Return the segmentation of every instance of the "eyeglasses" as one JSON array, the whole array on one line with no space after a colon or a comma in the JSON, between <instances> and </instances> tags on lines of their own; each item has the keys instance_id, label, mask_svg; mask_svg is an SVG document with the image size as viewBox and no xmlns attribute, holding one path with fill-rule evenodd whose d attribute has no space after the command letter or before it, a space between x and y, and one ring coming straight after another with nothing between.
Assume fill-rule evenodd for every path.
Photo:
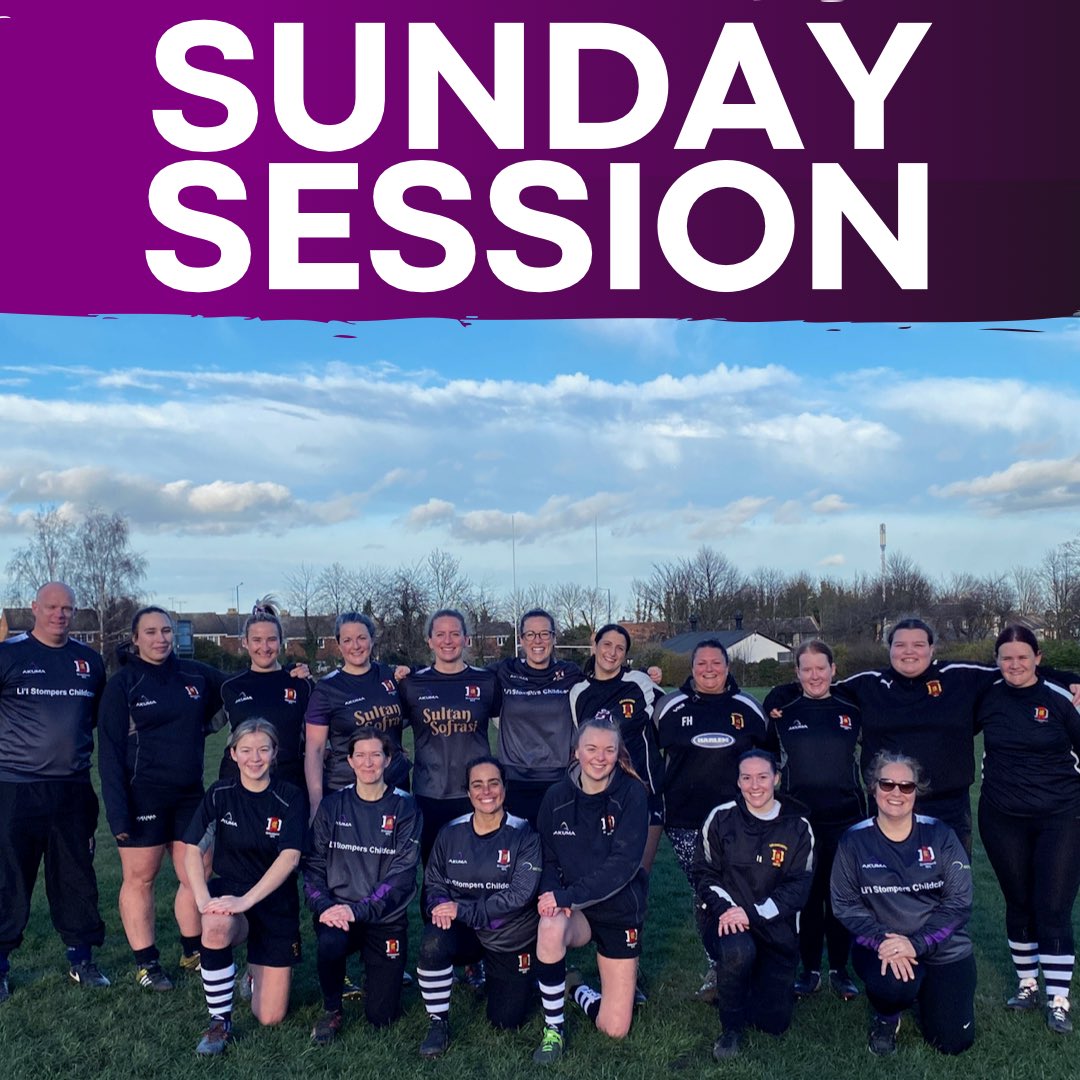
<instances>
[{"instance_id":1,"label":"eyeglasses","mask_svg":"<svg viewBox=\"0 0 1080 1080\"><path fill-rule=\"evenodd\" d=\"M877 780L877 786L882 792L889 793L898 789L903 795L910 795L916 793L917 785L915 781L897 781L883 778Z\"/></svg>"},{"instance_id":2,"label":"eyeglasses","mask_svg":"<svg viewBox=\"0 0 1080 1080\"><path fill-rule=\"evenodd\" d=\"M543 642L547 642L554 638L554 632L550 630L534 631L526 631L521 635L523 640L529 642L538 641Z\"/></svg>"}]
</instances>

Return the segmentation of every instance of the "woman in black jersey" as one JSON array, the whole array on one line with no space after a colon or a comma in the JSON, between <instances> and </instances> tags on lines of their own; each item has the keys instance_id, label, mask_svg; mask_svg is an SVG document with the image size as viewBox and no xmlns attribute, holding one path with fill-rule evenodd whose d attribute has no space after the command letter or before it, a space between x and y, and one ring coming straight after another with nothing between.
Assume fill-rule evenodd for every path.
<instances>
[{"instance_id":1,"label":"woman in black jersey","mask_svg":"<svg viewBox=\"0 0 1080 1080\"><path fill-rule=\"evenodd\" d=\"M349 740L347 760L354 773L354 784L331 793L319 803L303 865L305 898L315 917L318 974L325 1010L312 1031L312 1041L319 1046L329 1045L341 1030L346 958L360 950L365 968L364 1006L367 1019L376 1027L388 1026L399 1014L408 935L407 908L415 895L421 821L414 797L386 783L387 764L396 748L387 732L361 726Z\"/></svg>"},{"instance_id":2,"label":"woman in black jersey","mask_svg":"<svg viewBox=\"0 0 1080 1080\"><path fill-rule=\"evenodd\" d=\"M464 615L459 610L443 608L428 617L425 635L433 658L432 664L408 675L398 683L403 719L412 729L414 741L413 791L423 816L421 857L425 864L441 826L472 810L465 777L467 762L489 752L488 730L491 717L498 715L500 698L495 673L490 669L472 667L464 658L470 639Z\"/></svg>"},{"instance_id":3,"label":"woman in black jersey","mask_svg":"<svg viewBox=\"0 0 1080 1080\"><path fill-rule=\"evenodd\" d=\"M566 951L596 940L600 992L584 984L575 989L574 1000L603 1033L622 1039L630 1029L649 878L641 864L648 831L647 791L632 768L616 722L592 718L579 725L570 775L550 788L541 804L537 820L545 857L537 907L540 917L536 953L536 973L541 995L545 1024L542 1042L532 1057L536 1064L551 1064L562 1056L565 1044Z\"/></svg>"},{"instance_id":4,"label":"woman in black jersey","mask_svg":"<svg viewBox=\"0 0 1080 1080\"><path fill-rule=\"evenodd\" d=\"M312 817L325 793L353 785L355 778L348 761L348 748L351 738L360 727L372 727L389 737L394 752L386 767L386 783L392 788L409 789L409 760L401 747L402 713L394 668L371 659L377 634L371 617L359 612L344 612L336 618L335 635L342 658L342 666L320 679L313 690L305 718L305 776Z\"/></svg>"},{"instance_id":5,"label":"woman in black jersey","mask_svg":"<svg viewBox=\"0 0 1080 1080\"><path fill-rule=\"evenodd\" d=\"M996 657L1002 676L980 700L976 721L984 736L983 779L979 809L979 832L1005 899L1007 939L1020 986L1006 1004L1012 1010L1037 1009L1041 1001L1037 977L1041 965L1046 991L1046 1021L1051 1032L1070 1033L1069 990L1074 964L1072 911L1080 884L1080 717L1066 692L1045 681L1035 672L1041 657L1036 637L1025 626L1007 626L996 640Z\"/></svg>"},{"instance_id":6,"label":"woman in black jersey","mask_svg":"<svg viewBox=\"0 0 1080 1080\"><path fill-rule=\"evenodd\" d=\"M197 661L177 658L173 651L173 626L168 612L153 606L140 609L133 618L130 647L117 650L122 666L107 682L99 712L99 767L108 822L119 846L123 878L118 899L121 919L135 957L137 984L151 990L170 990L173 984L161 967L155 940L154 885L167 848L179 882L174 907L182 945L181 968L197 971L200 919L184 861L182 841L189 822L202 801L205 735L220 706L221 672Z\"/></svg>"},{"instance_id":7,"label":"woman in black jersey","mask_svg":"<svg viewBox=\"0 0 1080 1080\"><path fill-rule=\"evenodd\" d=\"M960 1054L974 1042L975 959L967 927L972 911L972 874L968 856L955 832L942 820L915 814L916 796L926 792L921 764L909 756L880 750L865 773L876 803L876 816L849 829L841 839L834 863L831 885L834 912L853 936L852 958L872 1009L868 1045L872 1054L895 1054L902 1011L917 1004L921 1034L929 1044L944 1054Z\"/></svg>"},{"instance_id":8,"label":"woman in black jersey","mask_svg":"<svg viewBox=\"0 0 1080 1080\"><path fill-rule=\"evenodd\" d=\"M437 1057L446 1051L450 1038L448 1019L454 964L486 961L487 1018L496 1029L517 1029L525 1022L534 979L533 964L538 918L535 901L540 879L542 857L540 839L524 819L509 816L504 809L506 789L503 765L488 754L469 762L466 773L472 812L446 824L439 833L425 871L425 904L427 919L423 933L416 976L429 1018L429 1030L419 1049L422 1057Z\"/></svg>"},{"instance_id":9,"label":"woman in black jersey","mask_svg":"<svg viewBox=\"0 0 1080 1080\"><path fill-rule=\"evenodd\" d=\"M759 747L775 750L775 733L757 701L751 695L741 692L730 673L728 651L719 639L709 638L696 644L691 655L691 675L681 688L663 696L654 707L653 722L657 730L657 741L665 760L664 793L664 828L680 867L692 887L692 867L697 837L704 820L714 806L737 797L738 757L745 751ZM716 969L711 963L696 997L709 1002L715 997Z\"/></svg>"},{"instance_id":10,"label":"woman in black jersey","mask_svg":"<svg viewBox=\"0 0 1080 1080\"><path fill-rule=\"evenodd\" d=\"M276 606L270 596L258 601L243 627L241 644L251 660L249 669L226 678L221 687L222 707L221 716L233 732L245 719L258 718L270 721L275 727L278 743L272 771L273 775L305 789L303 750L304 718L312 688L306 665L300 664L283 669L280 658L284 637ZM240 776L228 745L224 752L219 772L220 779Z\"/></svg>"},{"instance_id":11,"label":"woman in black jersey","mask_svg":"<svg viewBox=\"0 0 1080 1080\"><path fill-rule=\"evenodd\" d=\"M798 914L808 896L813 872L814 838L802 805L787 796L775 798L779 776L775 759L770 752L756 749L741 754L738 764L738 798L713 808L699 833L693 870L699 931L718 972L716 1004L722 1027L712 1052L717 1062L736 1056L741 1050L744 1030L748 1025L777 1036L790 1026L794 1003L792 985L797 960Z\"/></svg>"},{"instance_id":12,"label":"woman in black jersey","mask_svg":"<svg viewBox=\"0 0 1080 1080\"><path fill-rule=\"evenodd\" d=\"M185 862L195 900L202 917L200 952L202 981L211 1023L195 1050L201 1056L222 1054L230 1039L235 968L233 947L246 941L252 984L251 1006L253 1015L265 1026L280 1023L287 1013L292 966L300 960L299 909L296 876L306 824L306 801L300 788L271 773L278 746L277 734L271 722L248 718L234 728L229 739L229 754L237 769L237 777L219 780L209 789L185 836ZM213 878L203 880L204 847L212 853Z\"/></svg>"},{"instance_id":13,"label":"woman in black jersey","mask_svg":"<svg viewBox=\"0 0 1080 1080\"><path fill-rule=\"evenodd\" d=\"M827 944L829 980L834 991L844 1000L854 999L860 992L847 971L851 937L832 912L829 889L832 864L839 839L848 828L866 816L866 804L858 769L857 752L862 715L856 706L831 693L836 671L831 650L824 642L813 640L801 643L795 651L796 674L803 696L791 702L784 686L771 691L762 707L772 722L781 749L781 791L799 800L807 809L815 840L813 884L800 920L799 943L803 971L794 984L796 996L808 996L821 988L822 945ZM787 700L783 709L774 706Z\"/></svg>"}]
</instances>

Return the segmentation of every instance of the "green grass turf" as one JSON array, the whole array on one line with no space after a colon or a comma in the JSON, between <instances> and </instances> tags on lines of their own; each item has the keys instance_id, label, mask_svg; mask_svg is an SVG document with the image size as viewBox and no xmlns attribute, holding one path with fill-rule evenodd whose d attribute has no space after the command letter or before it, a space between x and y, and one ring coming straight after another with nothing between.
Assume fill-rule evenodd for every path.
<instances>
[{"instance_id":1,"label":"green grass turf","mask_svg":"<svg viewBox=\"0 0 1080 1080\"><path fill-rule=\"evenodd\" d=\"M538 1012L521 1033L496 1033L486 1024L481 1003L464 988L455 988L451 1011L453 1042L445 1059L422 1062L416 1052L427 1026L417 990L406 990L404 1018L387 1032L373 1032L364 1022L360 1003L346 1003L346 1027L335 1045L322 1051L311 1047L308 1034L320 1010L311 928L304 919L305 959L296 972L290 1015L277 1029L261 1029L241 1002L235 1015L236 1042L223 1060L199 1060L193 1051L206 1019L198 978L178 977L174 993L153 994L138 987L115 907L120 868L114 843L104 828L99 831L98 872L109 939L97 957L114 982L111 990L86 992L69 983L60 942L51 928L40 882L25 943L13 956L13 997L0 1008L1 1077L34 1080L98 1077L163 1079L208 1076L269 1079L278 1076L410 1078L506 1078L543 1072L529 1060L541 1033ZM720 1068L710 1058L717 1027L713 1010L691 998L704 972L703 952L691 924L688 891L665 840L654 872L642 964L650 998L626 1040L618 1044L599 1035L571 1005L570 1052L549 1073L586 1080L628 1080L665 1075L688 1080L721 1075L737 1080L888 1077L917 1078L989 1077L1055 1080L1075 1077L1079 1043L1046 1032L1041 1014L1011 1015L1001 1005L1013 982L1004 939L1000 893L981 848L975 851L976 908L973 926L979 969L976 1047L957 1059L929 1051L905 1015L896 1058L877 1060L866 1049L867 1006L863 1000L845 1004L825 990L798 1007L792 1030L781 1039L751 1034L743 1055ZM171 916L172 876L164 870L158 894L159 943L167 967L175 974L179 944ZM215 775L223 738L219 734L208 747L208 780ZM570 955L588 976L596 974L591 950ZM419 926L414 918L410 969Z\"/></svg>"}]
</instances>

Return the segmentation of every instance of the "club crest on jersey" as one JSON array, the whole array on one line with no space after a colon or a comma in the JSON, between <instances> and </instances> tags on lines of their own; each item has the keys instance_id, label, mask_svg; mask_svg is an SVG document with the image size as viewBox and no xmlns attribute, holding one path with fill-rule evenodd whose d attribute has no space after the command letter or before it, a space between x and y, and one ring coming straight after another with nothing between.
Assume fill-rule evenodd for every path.
<instances>
[{"instance_id":1,"label":"club crest on jersey","mask_svg":"<svg viewBox=\"0 0 1080 1080\"><path fill-rule=\"evenodd\" d=\"M779 868L783 866L786 854L787 845L779 843L770 843L770 859L771 865L775 868Z\"/></svg>"},{"instance_id":2,"label":"club crest on jersey","mask_svg":"<svg viewBox=\"0 0 1080 1080\"><path fill-rule=\"evenodd\" d=\"M737 730L742 730L744 727L744 716L740 713L731 713L731 722L733 727Z\"/></svg>"},{"instance_id":3,"label":"club crest on jersey","mask_svg":"<svg viewBox=\"0 0 1080 1080\"><path fill-rule=\"evenodd\" d=\"M557 669L554 674L554 680L557 681L562 680L565 674L564 669Z\"/></svg>"},{"instance_id":4,"label":"club crest on jersey","mask_svg":"<svg viewBox=\"0 0 1080 1080\"><path fill-rule=\"evenodd\" d=\"M185 688L188 695L192 700L200 700L200 695L198 687L193 685L186 685Z\"/></svg>"},{"instance_id":5,"label":"club crest on jersey","mask_svg":"<svg viewBox=\"0 0 1080 1080\"><path fill-rule=\"evenodd\" d=\"M382 680L382 687L389 693L395 692L396 687L392 679Z\"/></svg>"},{"instance_id":6,"label":"club crest on jersey","mask_svg":"<svg viewBox=\"0 0 1080 1080\"><path fill-rule=\"evenodd\" d=\"M497 866L502 867L510 866L510 849L499 849L497 855Z\"/></svg>"},{"instance_id":7,"label":"club crest on jersey","mask_svg":"<svg viewBox=\"0 0 1080 1080\"><path fill-rule=\"evenodd\" d=\"M933 697L939 697L942 693L942 683L938 680L929 680L926 685L928 694Z\"/></svg>"},{"instance_id":8,"label":"club crest on jersey","mask_svg":"<svg viewBox=\"0 0 1080 1080\"><path fill-rule=\"evenodd\" d=\"M465 700L479 700L480 696L480 687L477 685L465 685Z\"/></svg>"},{"instance_id":9,"label":"club crest on jersey","mask_svg":"<svg viewBox=\"0 0 1080 1080\"><path fill-rule=\"evenodd\" d=\"M89 662L85 660L77 659L74 660L75 670L77 675L89 675L91 670Z\"/></svg>"},{"instance_id":10,"label":"club crest on jersey","mask_svg":"<svg viewBox=\"0 0 1080 1080\"><path fill-rule=\"evenodd\" d=\"M382 815L381 824L381 828L384 834L389 834L393 832L396 821L396 815L390 814Z\"/></svg>"},{"instance_id":11,"label":"club crest on jersey","mask_svg":"<svg viewBox=\"0 0 1080 1080\"><path fill-rule=\"evenodd\" d=\"M610 836L614 833L615 825L615 819L614 815L608 814L600 818L600 823L602 834L606 836Z\"/></svg>"},{"instance_id":12,"label":"club crest on jersey","mask_svg":"<svg viewBox=\"0 0 1080 1080\"><path fill-rule=\"evenodd\" d=\"M625 700L620 703L624 719L632 719L634 712L634 702L631 700Z\"/></svg>"},{"instance_id":13,"label":"club crest on jersey","mask_svg":"<svg viewBox=\"0 0 1080 1080\"><path fill-rule=\"evenodd\" d=\"M918 861L920 866L925 867L931 867L935 862L935 854L932 846L923 846L918 849Z\"/></svg>"},{"instance_id":14,"label":"club crest on jersey","mask_svg":"<svg viewBox=\"0 0 1080 1080\"><path fill-rule=\"evenodd\" d=\"M839 715L839 725L842 730L852 730L852 722L850 716L846 715Z\"/></svg>"},{"instance_id":15,"label":"club crest on jersey","mask_svg":"<svg viewBox=\"0 0 1080 1080\"><path fill-rule=\"evenodd\" d=\"M386 939L385 951L387 958L396 959L400 956L400 939Z\"/></svg>"},{"instance_id":16,"label":"club crest on jersey","mask_svg":"<svg viewBox=\"0 0 1080 1080\"><path fill-rule=\"evenodd\" d=\"M293 688L284 688L284 699L286 703L294 704L297 700L297 691Z\"/></svg>"},{"instance_id":17,"label":"club crest on jersey","mask_svg":"<svg viewBox=\"0 0 1080 1080\"><path fill-rule=\"evenodd\" d=\"M1034 709L1033 717L1035 721L1042 723L1048 722L1049 717L1049 711L1046 707L1040 706L1036 706Z\"/></svg>"},{"instance_id":18,"label":"club crest on jersey","mask_svg":"<svg viewBox=\"0 0 1080 1080\"><path fill-rule=\"evenodd\" d=\"M282 819L273 816L267 818L266 829L266 835L271 837L280 835L282 827Z\"/></svg>"},{"instance_id":19,"label":"club crest on jersey","mask_svg":"<svg viewBox=\"0 0 1080 1080\"><path fill-rule=\"evenodd\" d=\"M634 927L625 929L625 943L627 947L632 948L637 947L639 940L639 932L638 928Z\"/></svg>"},{"instance_id":20,"label":"club crest on jersey","mask_svg":"<svg viewBox=\"0 0 1080 1080\"><path fill-rule=\"evenodd\" d=\"M518 970L519 974L526 975L530 972L531 966L531 953L521 953L517 955Z\"/></svg>"}]
</instances>

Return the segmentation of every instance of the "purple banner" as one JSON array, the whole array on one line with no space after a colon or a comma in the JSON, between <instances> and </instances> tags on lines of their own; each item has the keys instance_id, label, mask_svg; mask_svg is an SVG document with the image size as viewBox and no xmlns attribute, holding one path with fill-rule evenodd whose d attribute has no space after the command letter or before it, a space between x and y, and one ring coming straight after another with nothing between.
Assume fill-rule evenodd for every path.
<instances>
[{"instance_id":1,"label":"purple banner","mask_svg":"<svg viewBox=\"0 0 1080 1080\"><path fill-rule=\"evenodd\" d=\"M649 316L773 320L1019 320L1070 315L1080 309L1080 142L1073 134L1080 95L1080 7L1055 0L887 3L882 0L723 0L717 3L372 3L323 0L83 4L11 0L0 12L0 97L6 165L0 178L0 311L43 314L172 313L327 321L432 316L496 318Z\"/></svg>"}]
</instances>

